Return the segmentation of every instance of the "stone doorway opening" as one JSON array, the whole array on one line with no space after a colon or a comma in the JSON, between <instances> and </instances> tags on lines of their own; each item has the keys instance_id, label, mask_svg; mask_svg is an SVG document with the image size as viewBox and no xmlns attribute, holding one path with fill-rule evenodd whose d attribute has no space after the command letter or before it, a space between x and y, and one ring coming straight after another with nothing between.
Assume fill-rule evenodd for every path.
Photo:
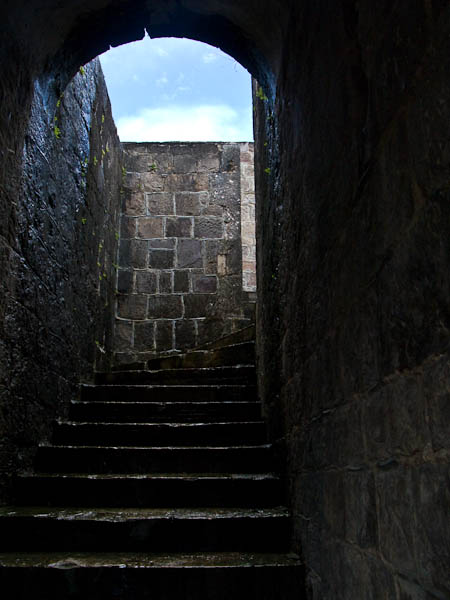
<instances>
[{"instance_id":1,"label":"stone doorway opening","mask_svg":"<svg viewBox=\"0 0 450 600\"><path fill-rule=\"evenodd\" d=\"M116 281L116 300L114 309L113 364L117 366L144 362L159 355L184 352L254 324L256 305L256 264L255 205L251 78L239 64L216 48L190 40L165 39L151 40L146 36L143 41L113 49L100 57L112 103L112 110L122 142L122 181ZM210 63L216 63L221 76L235 91L214 104L224 89L209 91L217 77ZM230 106L231 95L243 94L243 72L247 86L246 97ZM233 113L237 116L235 126L224 125ZM147 88L141 81L153 78L153 85ZM196 70L187 71L197 56ZM189 129L188 119L195 119L194 127ZM138 94L145 95L141 100L133 102ZM182 52L189 55L189 63L183 57ZM156 98L145 103L152 93ZM248 101L247 111L241 106Z\"/></svg>"}]
</instances>

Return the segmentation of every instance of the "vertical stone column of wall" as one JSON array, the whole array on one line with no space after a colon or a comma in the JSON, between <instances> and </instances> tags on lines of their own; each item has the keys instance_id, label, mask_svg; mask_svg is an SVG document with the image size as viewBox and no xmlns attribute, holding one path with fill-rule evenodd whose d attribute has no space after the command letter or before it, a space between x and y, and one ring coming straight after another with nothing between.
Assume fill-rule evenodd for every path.
<instances>
[{"instance_id":1,"label":"vertical stone column of wall","mask_svg":"<svg viewBox=\"0 0 450 600\"><path fill-rule=\"evenodd\" d=\"M242 256L240 219L241 175L240 170L241 144L191 143L128 143L124 145L125 161L123 211L121 223L115 351L116 363L142 361L162 352L181 351L220 337L251 323L254 318L254 304L242 290Z\"/></svg>"},{"instance_id":2,"label":"vertical stone column of wall","mask_svg":"<svg viewBox=\"0 0 450 600\"><path fill-rule=\"evenodd\" d=\"M256 292L256 244L255 221L255 193L254 170L254 143L241 144L240 150L241 170L241 226L242 248L243 290L252 293Z\"/></svg>"}]
</instances>

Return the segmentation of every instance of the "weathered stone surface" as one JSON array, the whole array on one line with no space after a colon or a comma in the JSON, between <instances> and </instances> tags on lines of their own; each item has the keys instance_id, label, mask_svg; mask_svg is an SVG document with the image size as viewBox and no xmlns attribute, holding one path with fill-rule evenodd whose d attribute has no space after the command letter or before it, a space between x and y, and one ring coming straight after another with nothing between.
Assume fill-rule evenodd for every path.
<instances>
[{"instance_id":1,"label":"weathered stone surface","mask_svg":"<svg viewBox=\"0 0 450 600\"><path fill-rule=\"evenodd\" d=\"M148 294L156 296L184 295L174 303L182 302L184 308L187 296L207 294L210 298L207 304L197 299L187 300L188 323L184 328L173 322L172 331L179 327L179 335L174 337L171 343L180 343L184 339L189 349L197 340L196 319L214 319L214 326L201 328L202 341L207 342L206 335L221 336L249 324L255 317L255 304L242 294L242 285L252 283L255 252L250 249L244 274L242 266L242 246L240 234L240 181L252 178L252 144L202 143L126 143L124 147L126 157L125 202L134 193L145 199L147 213L132 216L124 215L124 233L121 262L125 264L130 260L126 270L133 274L135 285L128 293ZM168 314L164 314L162 306L146 317L150 320L158 319L177 320L185 313L173 315L173 304L167 303ZM148 262L144 267L144 259L133 242L145 241L148 249ZM172 349L171 345L161 339L156 345L156 352ZM254 217L254 199L244 212L246 219ZM240 169L240 155L245 156L244 173ZM137 351L136 360L142 360L142 351ZM121 351L120 361L122 365L125 352ZM138 263L133 263L133 255L138 256ZM200 312L195 315L195 306ZM224 329L219 332L219 325Z\"/></svg>"},{"instance_id":2,"label":"weathered stone surface","mask_svg":"<svg viewBox=\"0 0 450 600\"><path fill-rule=\"evenodd\" d=\"M135 275L136 279L136 292L139 294L155 294L157 291L157 277L156 273L152 272L142 271L137 271Z\"/></svg>"},{"instance_id":3,"label":"weathered stone surface","mask_svg":"<svg viewBox=\"0 0 450 600\"><path fill-rule=\"evenodd\" d=\"M95 367L108 369L111 361L115 272L117 249L116 234L119 230L121 169L119 144L112 118L105 85L98 62L86 66L84 76L79 74L61 89L50 75L38 80L40 70L30 66L39 54L23 41L17 48L5 24L17 9L21 13L23 7L16 6L9 16L2 14L2 21L5 25L0 43L1 96L0 121L0 352L0 503L7 501L12 474L18 469L29 469L34 447L49 437L51 420L64 416L67 403L77 395L77 382L82 377L89 377ZM5 53L5 45L12 53L9 59ZM29 20L23 13L22 23ZM7 64L9 73L3 72Z\"/></svg>"},{"instance_id":4,"label":"weathered stone surface","mask_svg":"<svg viewBox=\"0 0 450 600\"><path fill-rule=\"evenodd\" d=\"M209 196L208 192L200 192L196 193L190 192L175 192L176 214L179 215L189 215L196 216L202 214L204 207L208 204Z\"/></svg>"},{"instance_id":5,"label":"weathered stone surface","mask_svg":"<svg viewBox=\"0 0 450 600\"><path fill-rule=\"evenodd\" d=\"M196 318L209 316L214 307L214 301L209 294L190 294L185 296L184 301L185 311L184 316L187 318Z\"/></svg>"},{"instance_id":6,"label":"weathered stone surface","mask_svg":"<svg viewBox=\"0 0 450 600\"><path fill-rule=\"evenodd\" d=\"M209 294L217 292L217 277L213 275L207 275L193 274L192 278L193 284L193 293L204 293Z\"/></svg>"},{"instance_id":7,"label":"weathered stone surface","mask_svg":"<svg viewBox=\"0 0 450 600\"><path fill-rule=\"evenodd\" d=\"M196 217L194 224L194 236L197 238L223 238L223 220L218 217Z\"/></svg>"},{"instance_id":8,"label":"weathered stone surface","mask_svg":"<svg viewBox=\"0 0 450 600\"><path fill-rule=\"evenodd\" d=\"M121 318L135 320L141 320L147 318L147 296L135 294L133 295L119 296L117 300L117 315Z\"/></svg>"},{"instance_id":9,"label":"weathered stone surface","mask_svg":"<svg viewBox=\"0 0 450 600\"><path fill-rule=\"evenodd\" d=\"M169 269L174 267L174 251L170 250L160 249L151 249L149 252L149 256L148 265L150 269Z\"/></svg>"},{"instance_id":10,"label":"weathered stone surface","mask_svg":"<svg viewBox=\"0 0 450 600\"><path fill-rule=\"evenodd\" d=\"M196 344L196 329L194 320L187 319L183 319L175 322L175 330L176 348L193 348Z\"/></svg>"},{"instance_id":11,"label":"weathered stone surface","mask_svg":"<svg viewBox=\"0 0 450 600\"><path fill-rule=\"evenodd\" d=\"M168 218L166 221L166 235L169 237L175 237L179 238L186 237L192 237L193 225L192 220L188 217L179 217L175 218Z\"/></svg>"},{"instance_id":12,"label":"weathered stone surface","mask_svg":"<svg viewBox=\"0 0 450 600\"><path fill-rule=\"evenodd\" d=\"M124 239L120 241L119 256L119 265L124 268L128 268L132 265L136 268L146 268L148 263L148 243L143 240L130 240Z\"/></svg>"},{"instance_id":13,"label":"weathered stone surface","mask_svg":"<svg viewBox=\"0 0 450 600\"><path fill-rule=\"evenodd\" d=\"M153 321L147 321L145 322L138 322L134 324L134 350L140 352L145 351L149 351L154 349L155 337L155 333L154 331L155 327Z\"/></svg>"},{"instance_id":14,"label":"weathered stone surface","mask_svg":"<svg viewBox=\"0 0 450 600\"><path fill-rule=\"evenodd\" d=\"M173 288L173 272L161 272L159 278L159 292L162 294L170 294L174 291Z\"/></svg>"},{"instance_id":15,"label":"weathered stone surface","mask_svg":"<svg viewBox=\"0 0 450 600\"><path fill-rule=\"evenodd\" d=\"M160 215L170 215L174 214L174 202L173 193L152 193L147 195L147 206L148 214L153 216Z\"/></svg>"},{"instance_id":16,"label":"weathered stone surface","mask_svg":"<svg viewBox=\"0 0 450 600\"><path fill-rule=\"evenodd\" d=\"M131 271L119 270L118 276L117 287L117 291L121 294L129 294L133 293L134 289L133 288L134 284L133 280L135 275Z\"/></svg>"},{"instance_id":17,"label":"weathered stone surface","mask_svg":"<svg viewBox=\"0 0 450 600\"><path fill-rule=\"evenodd\" d=\"M115 341L117 352L129 352L132 346L133 336L133 323L130 321L116 321L115 326L114 332L115 337Z\"/></svg>"},{"instance_id":18,"label":"weathered stone surface","mask_svg":"<svg viewBox=\"0 0 450 600\"><path fill-rule=\"evenodd\" d=\"M177 247L177 264L178 268L190 268L201 267L203 266L202 245L201 241L194 239L179 239Z\"/></svg>"},{"instance_id":19,"label":"weathered stone surface","mask_svg":"<svg viewBox=\"0 0 450 600\"><path fill-rule=\"evenodd\" d=\"M174 322L170 320L166 321L156 321L156 331L155 335L156 347L157 352L161 352L166 351L172 349L173 345L173 330Z\"/></svg>"},{"instance_id":20,"label":"weathered stone surface","mask_svg":"<svg viewBox=\"0 0 450 600\"><path fill-rule=\"evenodd\" d=\"M137 236L144 239L159 238L163 237L164 233L163 221L162 217L145 217L138 220L137 231Z\"/></svg>"},{"instance_id":21,"label":"weathered stone surface","mask_svg":"<svg viewBox=\"0 0 450 600\"><path fill-rule=\"evenodd\" d=\"M177 293L183 292L187 293L190 291L189 274L187 271L175 271L174 276L174 292Z\"/></svg>"},{"instance_id":22,"label":"weathered stone surface","mask_svg":"<svg viewBox=\"0 0 450 600\"><path fill-rule=\"evenodd\" d=\"M161 296L151 296L148 300L148 319L175 319L183 317L183 305L181 296L173 295L165 295Z\"/></svg>"}]
</instances>

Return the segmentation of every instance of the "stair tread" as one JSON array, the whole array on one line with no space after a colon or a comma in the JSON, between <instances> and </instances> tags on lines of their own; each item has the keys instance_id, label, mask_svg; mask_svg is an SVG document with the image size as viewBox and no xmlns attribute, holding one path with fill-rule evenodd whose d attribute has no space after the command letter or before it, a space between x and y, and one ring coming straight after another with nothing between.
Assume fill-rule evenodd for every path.
<instances>
[{"instance_id":1,"label":"stair tread","mask_svg":"<svg viewBox=\"0 0 450 600\"><path fill-rule=\"evenodd\" d=\"M174 553L157 554L141 553L85 553L59 552L43 553L38 552L34 553L0 553L0 567L31 568L51 568L62 569L114 567L119 568L204 568L225 567L229 568L262 567L296 567L302 565L297 555L289 553L248 553L232 552Z\"/></svg>"},{"instance_id":2,"label":"stair tread","mask_svg":"<svg viewBox=\"0 0 450 600\"><path fill-rule=\"evenodd\" d=\"M138 520L207 520L251 518L256 519L286 518L290 516L287 508L282 506L271 508L175 508L97 508L57 507L51 508L44 506L35 506L17 507L5 506L0 508L0 519L11 518L27 518L64 520L69 521L91 521L124 522Z\"/></svg>"},{"instance_id":3,"label":"stair tread","mask_svg":"<svg viewBox=\"0 0 450 600\"><path fill-rule=\"evenodd\" d=\"M57 473L39 472L19 475L19 478L24 479L55 478L69 478L90 480L94 479L123 480L221 480L273 480L277 481L281 479L276 473L143 473L145 474L135 473Z\"/></svg>"},{"instance_id":4,"label":"stair tread","mask_svg":"<svg viewBox=\"0 0 450 600\"><path fill-rule=\"evenodd\" d=\"M248 421L220 421L212 423L200 421L196 422L180 422L176 421L166 422L157 422L153 421L147 422L123 422L101 421L58 421L57 424L60 425L75 427L86 426L90 427L101 426L111 427L115 426L123 428L132 426L141 427L157 427L178 428L182 427L195 428L215 427L219 426L227 428L238 425L259 425L264 426L264 420L250 420Z\"/></svg>"},{"instance_id":5,"label":"stair tread","mask_svg":"<svg viewBox=\"0 0 450 600\"><path fill-rule=\"evenodd\" d=\"M48 449L72 449L79 450L86 449L93 450L97 449L114 451L125 450L144 450L150 452L158 450L171 451L187 450L192 451L199 450L197 451L220 450L226 451L229 450L266 449L271 449L271 444L244 445L240 444L236 445L206 446L185 446L181 445L161 446L122 446L116 445L112 446L108 445L60 445L47 444L39 446L39 448Z\"/></svg>"}]
</instances>

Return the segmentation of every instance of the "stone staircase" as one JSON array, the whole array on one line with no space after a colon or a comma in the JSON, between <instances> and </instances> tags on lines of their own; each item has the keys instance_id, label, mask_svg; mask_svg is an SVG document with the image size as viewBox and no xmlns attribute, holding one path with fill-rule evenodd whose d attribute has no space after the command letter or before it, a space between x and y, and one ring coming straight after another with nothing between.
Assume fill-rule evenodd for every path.
<instances>
[{"instance_id":1,"label":"stone staircase","mask_svg":"<svg viewBox=\"0 0 450 600\"><path fill-rule=\"evenodd\" d=\"M163 359L161 364L153 361L146 369L96 374L95 385L81 385L80 399L71 403L69 420L55 424L52 444L39 447L34 473L18 476L15 507L0 507L0 583L4 600L29 598L105 600L115 598L122 600L228 600L238 593L251 600L301 599L301 569L298 557L289 553L290 518L284 503L283 484L277 473L271 447L266 441L265 429L256 395L253 342L244 342Z\"/></svg>"}]
</instances>

